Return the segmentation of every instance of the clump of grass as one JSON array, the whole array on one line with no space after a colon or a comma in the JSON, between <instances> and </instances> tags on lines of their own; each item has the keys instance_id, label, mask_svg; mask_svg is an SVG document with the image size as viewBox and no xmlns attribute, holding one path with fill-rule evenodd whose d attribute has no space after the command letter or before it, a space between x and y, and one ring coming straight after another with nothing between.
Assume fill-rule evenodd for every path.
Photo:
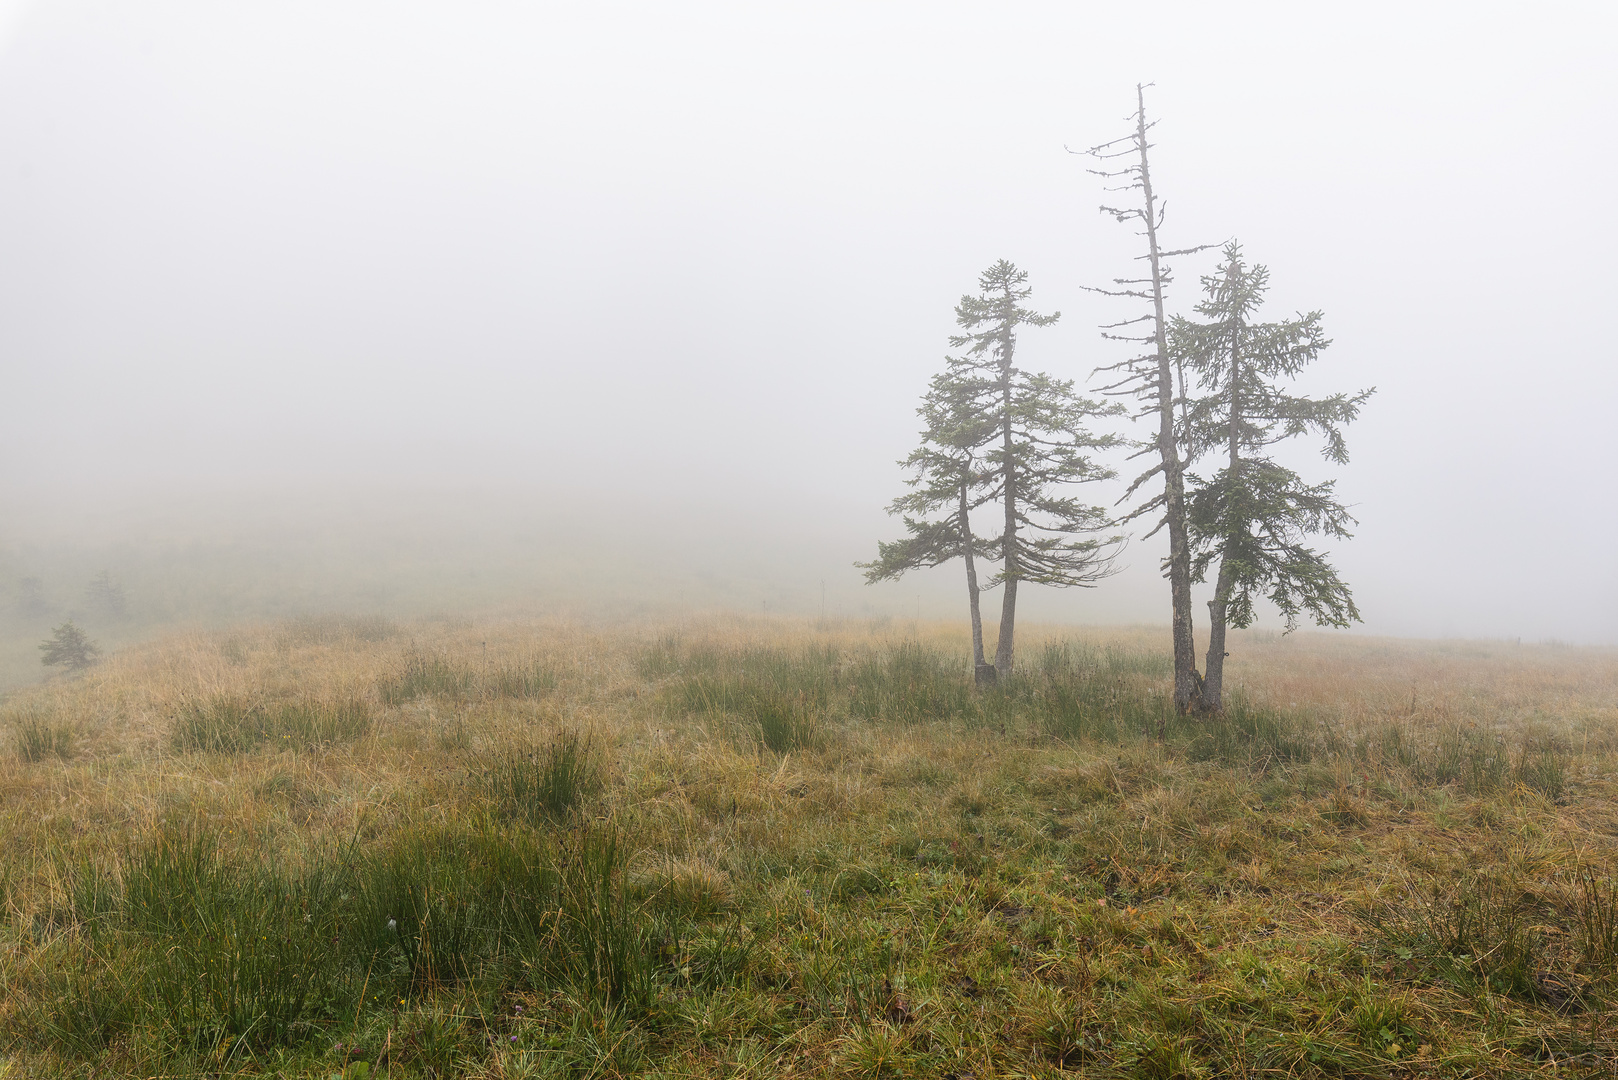
<instances>
[{"instance_id":1,"label":"clump of grass","mask_svg":"<svg viewBox=\"0 0 1618 1080\"><path fill-rule=\"evenodd\" d=\"M1224 713L1206 719L1176 718L1176 725L1182 729L1189 727L1194 731L1190 746L1191 760L1215 761L1228 765L1246 764L1267 767L1273 763L1307 762L1314 755L1310 744L1297 729L1296 723L1274 710L1255 706L1243 693L1228 694Z\"/></svg>"},{"instance_id":2,"label":"clump of grass","mask_svg":"<svg viewBox=\"0 0 1618 1080\"><path fill-rule=\"evenodd\" d=\"M797 654L767 649L751 649L696 665L696 670L681 677L672 689L673 700L682 712L738 720L747 725L761 744L778 753L823 745L826 735L823 717L832 696L838 658L831 650L808 650Z\"/></svg>"},{"instance_id":3,"label":"clump of grass","mask_svg":"<svg viewBox=\"0 0 1618 1080\"><path fill-rule=\"evenodd\" d=\"M528 699L540 697L556 689L558 684L556 674L546 666L537 664L501 667L490 672L484 681L486 691L494 696L517 699Z\"/></svg>"},{"instance_id":4,"label":"clump of grass","mask_svg":"<svg viewBox=\"0 0 1618 1080\"><path fill-rule=\"evenodd\" d=\"M1580 867L1577 877L1578 888L1573 901L1573 913L1578 943L1585 964L1597 978L1610 986L1618 982L1618 877L1600 874L1592 867Z\"/></svg>"},{"instance_id":5,"label":"clump of grass","mask_svg":"<svg viewBox=\"0 0 1618 1080\"><path fill-rule=\"evenodd\" d=\"M392 706L407 704L425 697L465 698L472 695L476 688L476 676L470 669L453 664L445 656L416 654L409 657L403 670L379 685L383 703Z\"/></svg>"},{"instance_id":6,"label":"clump of grass","mask_svg":"<svg viewBox=\"0 0 1618 1080\"><path fill-rule=\"evenodd\" d=\"M175 750L243 754L265 744L306 749L352 741L367 735L373 722L370 708L362 699L350 698L328 701L307 699L287 702L264 702L225 693L182 703L170 728L170 742Z\"/></svg>"},{"instance_id":7,"label":"clump of grass","mask_svg":"<svg viewBox=\"0 0 1618 1080\"><path fill-rule=\"evenodd\" d=\"M288 865L202 827L169 827L125 850L114 871L81 858L62 867L78 932L58 939L72 953L47 992L34 994L22 1016L30 1039L71 1053L94 1055L141 1029L141 1039L162 1052L229 1062L275 1046L297 1046L369 1004L407 1000L439 988L474 982L494 992L567 990L578 1001L643 1012L651 999L654 962L650 926L625 892L622 845L612 828L583 828L559 836L489 827L405 827L360 849L327 849Z\"/></svg>"},{"instance_id":8,"label":"clump of grass","mask_svg":"<svg viewBox=\"0 0 1618 1080\"><path fill-rule=\"evenodd\" d=\"M753 694L744 714L757 726L759 741L767 748L777 753L786 753L794 750L818 747L824 742L823 726L818 715L803 696L793 697L761 690Z\"/></svg>"},{"instance_id":9,"label":"clump of grass","mask_svg":"<svg viewBox=\"0 0 1618 1080\"><path fill-rule=\"evenodd\" d=\"M333 945L339 933L336 880L331 863L300 872L285 873L266 861L232 862L217 834L207 829L169 828L126 852L116 877L85 861L67 868L77 920L89 932L88 979L67 984L52 1004L74 1032L68 1043L107 1043L117 1038L130 1012L173 1052L198 1052L230 1047L243 1051L308 1038L317 1023L331 1019L335 999L352 996L349 966L333 962ZM41 1026L46 1035L56 1035L60 1024L47 1018Z\"/></svg>"},{"instance_id":10,"label":"clump of grass","mask_svg":"<svg viewBox=\"0 0 1618 1080\"><path fill-rule=\"evenodd\" d=\"M537 826L565 820L601 789L603 778L589 737L572 728L558 732L543 748L525 750L513 749L493 756L484 767L484 783L488 795L510 816Z\"/></svg>"},{"instance_id":11,"label":"clump of grass","mask_svg":"<svg viewBox=\"0 0 1618 1080\"><path fill-rule=\"evenodd\" d=\"M1437 975L1454 979L1475 980L1493 992L1530 999L1536 996L1544 942L1542 928L1520 882L1494 873L1470 872L1457 881L1409 885L1402 905L1386 903L1366 914L1370 922L1380 930L1388 947L1397 955L1420 962Z\"/></svg>"},{"instance_id":12,"label":"clump of grass","mask_svg":"<svg viewBox=\"0 0 1618 1080\"><path fill-rule=\"evenodd\" d=\"M1566 793L1569 750L1557 740L1530 738L1524 742L1512 771L1515 782L1525 788L1535 791L1553 800L1559 799Z\"/></svg>"},{"instance_id":13,"label":"clump of grass","mask_svg":"<svg viewBox=\"0 0 1618 1080\"><path fill-rule=\"evenodd\" d=\"M11 718L14 734L14 746L18 757L25 762L34 763L50 758L69 759L76 752L77 734L74 726L48 709L29 708L14 714Z\"/></svg>"},{"instance_id":14,"label":"clump of grass","mask_svg":"<svg viewBox=\"0 0 1618 1080\"><path fill-rule=\"evenodd\" d=\"M1504 739L1475 725L1463 726L1453 725L1440 730L1430 756L1420 758L1418 764L1421 780L1440 784L1456 784L1469 794L1481 794L1499 790L1503 785L1509 770L1509 753Z\"/></svg>"},{"instance_id":15,"label":"clump of grass","mask_svg":"<svg viewBox=\"0 0 1618 1080\"><path fill-rule=\"evenodd\" d=\"M855 664L849 678L850 688L849 711L854 718L903 724L957 720L974 714L974 693L960 661L914 643L906 642L882 654L867 654Z\"/></svg>"}]
</instances>

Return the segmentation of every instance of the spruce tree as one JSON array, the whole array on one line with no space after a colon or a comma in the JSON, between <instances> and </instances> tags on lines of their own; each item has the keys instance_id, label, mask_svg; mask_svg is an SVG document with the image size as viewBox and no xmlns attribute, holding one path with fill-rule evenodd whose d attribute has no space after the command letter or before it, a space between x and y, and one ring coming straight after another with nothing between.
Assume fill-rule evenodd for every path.
<instances>
[{"instance_id":1,"label":"spruce tree","mask_svg":"<svg viewBox=\"0 0 1618 1080\"><path fill-rule=\"evenodd\" d=\"M1091 148L1087 153L1105 164L1091 172L1117 184L1108 190L1138 194L1139 204L1100 207L1121 223L1138 223L1147 249L1139 258L1147 263L1147 277L1114 279L1115 288L1091 290L1104 295L1150 301L1149 312L1102 328L1106 337L1146 346L1140 355L1099 370L1114 374L1114 381L1100 389L1103 393L1131 396L1142 402L1136 418L1148 419L1156 429L1154 438L1134 456L1155 456L1152 465L1133 480L1125 494L1126 500L1155 477L1162 477L1163 487L1125 515L1123 521L1161 512L1161 516L1147 536L1166 528L1170 552L1162 567L1171 587L1172 636L1175 668L1174 703L1183 712L1202 708L1202 680L1195 663L1191 590L1192 574L1184 480L1186 461L1180 456L1181 438L1174 414L1183 397L1183 376L1178 387L1168 345L1165 290L1173 277L1165 258L1202 251L1205 246L1165 252L1158 236L1164 214L1151 180L1148 133L1156 123L1146 121L1143 84L1138 84L1134 131L1120 139Z\"/></svg>"},{"instance_id":2,"label":"spruce tree","mask_svg":"<svg viewBox=\"0 0 1618 1080\"><path fill-rule=\"evenodd\" d=\"M1018 327L1050 325L1060 314L1042 315L1022 305L1031 294L1026 273L1002 259L979 276L980 294L963 296L955 311L962 332L949 340L964 353L946 358L946 370L935 378L920 413L928 421L921 448L902 464L916 470L912 494L894 502L889 512L904 515L909 538L880 546L878 560L864 565L870 582L898 576L907 570L942 563L958 554L965 557L973 615L975 660L979 682L990 681L983 654L976 559L998 553L1002 566L982 588L1005 587L992 678L1009 676L1013 664L1017 591L1020 581L1057 586L1088 586L1111 572L1112 555L1121 539L1091 535L1108 525L1108 513L1060 492L1065 486L1110 478L1115 474L1093 462L1088 452L1116 444L1114 436L1093 434L1084 426L1091 416L1115 415L1122 410L1076 396L1072 382L1022 370L1014 364ZM998 503L1002 525L998 538L975 538L970 524L971 511ZM925 517L948 510L946 517Z\"/></svg>"},{"instance_id":3,"label":"spruce tree","mask_svg":"<svg viewBox=\"0 0 1618 1080\"><path fill-rule=\"evenodd\" d=\"M1270 456L1269 449L1281 440L1312 433L1324 438L1323 457L1342 465L1348 461L1341 426L1353 420L1372 390L1317 399L1290 393L1284 387L1328 347L1319 310L1274 324L1253 321L1268 288L1268 271L1245 263L1239 243L1226 244L1220 271L1203 279L1205 298L1195 309L1205 323L1175 317L1170 326L1170 346L1201 392L1187 401L1185 435L1189 458L1219 453L1224 466L1211 478L1189 477L1188 522L1194 580L1204 581L1210 568L1217 566L1214 596L1209 602L1210 630L1203 695L1207 708L1221 709L1227 626L1246 627L1254 621L1254 600L1263 595L1280 609L1289 632L1305 612L1319 625L1343 627L1360 617L1349 590L1322 553L1306 545L1304 538L1318 534L1344 540L1354 520L1334 495L1334 481L1311 484Z\"/></svg>"},{"instance_id":4,"label":"spruce tree","mask_svg":"<svg viewBox=\"0 0 1618 1080\"><path fill-rule=\"evenodd\" d=\"M925 422L921 446L900 464L914 473L907 483L913 491L889 504L888 513L901 516L909 536L894 542L879 542L877 560L856 565L865 570L867 583L900 578L908 570L933 567L962 556L965 564L976 682L980 685L995 682L995 669L985 661L976 560L993 550L974 536L969 515L989 498L981 493L984 469L978 452L989 432L988 419L978 412L971 394L946 371L934 377L918 413Z\"/></svg>"},{"instance_id":5,"label":"spruce tree","mask_svg":"<svg viewBox=\"0 0 1618 1080\"><path fill-rule=\"evenodd\" d=\"M53 666L60 664L73 671L88 667L99 654L99 650L88 638L84 631L75 625L71 619L54 629L51 637L39 645L42 654L42 665Z\"/></svg>"},{"instance_id":6,"label":"spruce tree","mask_svg":"<svg viewBox=\"0 0 1618 1080\"><path fill-rule=\"evenodd\" d=\"M1025 271L1002 259L980 275L978 296L964 295L956 308L957 323L965 332L950 339L952 347L967 349L949 362L954 376L975 396L980 414L990 418L997 438L986 445L994 479L988 493L1000 502L1004 522L999 544L1002 566L990 585L1003 585L1002 610L994 664L1000 678L1010 675L1013 663L1016 601L1020 581L1057 586L1088 586L1111 573L1112 554L1121 539L1090 536L1110 522L1105 510L1053 492L1063 486L1112 478L1114 472L1095 463L1086 452L1115 445L1115 436L1093 434L1084 426L1089 417L1116 414L1122 410L1076 396L1072 382L1022 370L1014 365L1018 329L1024 325L1040 327L1055 323L1061 314L1041 315L1022 305L1031 294Z\"/></svg>"}]
</instances>

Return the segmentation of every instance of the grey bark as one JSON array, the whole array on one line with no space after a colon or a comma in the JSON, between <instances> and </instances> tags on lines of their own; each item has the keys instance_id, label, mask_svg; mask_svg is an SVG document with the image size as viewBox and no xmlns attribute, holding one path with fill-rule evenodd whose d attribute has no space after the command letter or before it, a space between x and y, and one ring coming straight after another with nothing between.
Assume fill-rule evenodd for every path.
<instances>
[{"instance_id":1,"label":"grey bark","mask_svg":"<svg viewBox=\"0 0 1618 1080\"><path fill-rule=\"evenodd\" d=\"M1222 689L1223 663L1226 656L1227 605L1234 582L1234 574L1227 555L1222 555L1214 596L1208 603L1210 618L1209 646L1205 663L1205 675L1202 687L1202 707L1213 712L1222 711ZM1229 482L1236 483L1240 454L1239 432L1240 394L1240 333L1231 334L1229 383L1230 387L1228 442Z\"/></svg>"},{"instance_id":2,"label":"grey bark","mask_svg":"<svg viewBox=\"0 0 1618 1080\"><path fill-rule=\"evenodd\" d=\"M960 490L959 523L969 596L975 684L979 686L992 685L996 682L997 669L986 663L984 647L980 601L980 592L973 549L973 537L970 526L967 471L964 475Z\"/></svg>"},{"instance_id":3,"label":"grey bark","mask_svg":"<svg viewBox=\"0 0 1618 1080\"><path fill-rule=\"evenodd\" d=\"M1175 382L1167 341L1160 248L1156 232L1157 214L1149 169L1147 133L1144 106L1144 86L1137 85L1138 104L1136 143L1139 151L1155 321L1155 344L1157 359L1157 410L1159 417L1158 448L1165 480L1165 514L1170 546L1169 569L1172 611L1172 630L1175 664L1174 702L1181 713L1201 708L1202 679L1196 671L1193 632L1190 558L1184 494L1184 466L1179 454L1174 424ZM1159 736L1164 734L1160 721Z\"/></svg>"},{"instance_id":4,"label":"grey bark","mask_svg":"<svg viewBox=\"0 0 1618 1080\"><path fill-rule=\"evenodd\" d=\"M1004 590L995 661L997 677L1003 679L1010 676L1013 663L1014 629L1019 567L1016 548L1016 506L1017 492L1013 445L1011 398L1011 370L1015 341L1013 333L1008 330L1002 344L1000 357L1002 402L1002 424L1004 531L1002 539Z\"/></svg>"}]
</instances>

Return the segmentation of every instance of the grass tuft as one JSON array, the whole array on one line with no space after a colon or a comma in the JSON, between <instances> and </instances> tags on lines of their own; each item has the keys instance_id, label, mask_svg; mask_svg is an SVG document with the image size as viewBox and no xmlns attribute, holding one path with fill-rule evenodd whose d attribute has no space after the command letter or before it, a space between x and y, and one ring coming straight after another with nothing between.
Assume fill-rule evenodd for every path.
<instances>
[{"instance_id":1,"label":"grass tuft","mask_svg":"<svg viewBox=\"0 0 1618 1080\"><path fill-rule=\"evenodd\" d=\"M537 826L564 821L580 810L587 800L602 789L602 776L590 738L576 730L566 729L559 732L542 748L525 750L510 748L494 754L484 765L483 780L488 795L508 816Z\"/></svg>"},{"instance_id":2,"label":"grass tuft","mask_svg":"<svg viewBox=\"0 0 1618 1080\"><path fill-rule=\"evenodd\" d=\"M76 753L77 737L75 727L50 711L36 707L22 710L13 714L10 718L14 733L14 745L17 756L24 762L35 763L51 758L70 759Z\"/></svg>"},{"instance_id":3,"label":"grass tuft","mask_svg":"<svg viewBox=\"0 0 1618 1080\"><path fill-rule=\"evenodd\" d=\"M363 700L352 698L329 701L309 699L268 703L234 695L218 695L182 703L170 728L170 745L179 752L244 753L264 745L305 750L357 740L369 732L372 725L371 709Z\"/></svg>"}]
</instances>

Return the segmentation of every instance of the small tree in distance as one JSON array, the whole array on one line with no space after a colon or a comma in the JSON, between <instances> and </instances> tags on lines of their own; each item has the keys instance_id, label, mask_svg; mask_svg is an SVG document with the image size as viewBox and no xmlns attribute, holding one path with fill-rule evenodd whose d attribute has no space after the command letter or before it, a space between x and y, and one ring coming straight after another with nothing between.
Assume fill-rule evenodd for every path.
<instances>
[{"instance_id":1,"label":"small tree in distance","mask_svg":"<svg viewBox=\"0 0 1618 1080\"><path fill-rule=\"evenodd\" d=\"M909 536L901 540L879 543L877 560L856 565L865 570L868 583L897 578L909 570L939 566L960 555L965 563L973 648L975 680L979 685L995 681L995 669L985 662L977 558L989 556L993 548L973 535L969 514L988 500L978 490L984 477L975 451L992 433L986 418L978 414L965 387L946 372L935 376L918 412L925 422L921 446L900 464L915 473L906 483L914 490L890 504L889 513L901 516Z\"/></svg>"},{"instance_id":2,"label":"small tree in distance","mask_svg":"<svg viewBox=\"0 0 1618 1080\"><path fill-rule=\"evenodd\" d=\"M38 646L42 653L42 664L49 666L64 665L69 671L76 671L88 667L99 655L99 649L88 638L84 631L76 626L71 619L54 629L52 636Z\"/></svg>"},{"instance_id":3,"label":"small tree in distance","mask_svg":"<svg viewBox=\"0 0 1618 1080\"><path fill-rule=\"evenodd\" d=\"M1018 584L1023 581L1056 586L1087 586L1111 573L1112 554L1122 538L1089 535L1108 526L1108 513L1060 492L1061 487L1113 477L1087 455L1090 450L1114 446L1114 436L1092 434L1084 425L1090 416L1118 414L1123 410L1076 396L1072 382L1022 370L1014 364L1017 330L1022 325L1045 326L1059 317L1039 314L1022 305L1031 293L1025 272L1002 259L979 276L980 294L963 296L956 308L957 323L965 332L949 340L965 354L948 357L946 371L935 377L920 413L928 422L921 448L902 464L918 470L911 484L917 491L891 504L889 512L904 515L909 538L879 547L879 559L863 566L871 583L963 555L967 564L969 597L973 608L975 666L980 684L1008 676L1012 668ZM975 558L999 554L1002 566L985 587L1005 586L992 677L983 658ZM977 540L970 525L971 511L998 502L1003 522L999 536ZM922 516L947 509L947 517L930 520Z\"/></svg>"},{"instance_id":4,"label":"small tree in distance","mask_svg":"<svg viewBox=\"0 0 1618 1080\"><path fill-rule=\"evenodd\" d=\"M1201 582L1217 563L1203 695L1205 707L1220 711L1227 626L1246 627L1253 622L1255 597L1265 596L1280 609L1290 632L1305 611L1320 625L1344 627L1360 617L1349 590L1323 555L1302 542L1309 534L1346 538L1353 519L1335 496L1333 481L1310 485L1267 453L1275 442L1313 432L1324 437L1323 457L1341 465L1348 459L1340 426L1353 420L1372 390L1317 399L1287 393L1281 383L1296 376L1328 346L1317 311L1275 324L1252 321L1267 289L1268 273L1264 266L1248 266L1236 241L1225 246L1220 271L1203 279L1206 297L1196 310L1207 322L1175 318L1170 327L1171 348L1204 393L1187 401L1186 439L1189 458L1218 452L1225 464L1211 479L1189 476L1188 517L1194 579Z\"/></svg>"},{"instance_id":5,"label":"small tree in distance","mask_svg":"<svg viewBox=\"0 0 1618 1080\"><path fill-rule=\"evenodd\" d=\"M105 616L121 619L127 615L127 600L122 586L113 580L108 571L102 570L90 581L85 590L85 595L90 604Z\"/></svg>"}]
</instances>

